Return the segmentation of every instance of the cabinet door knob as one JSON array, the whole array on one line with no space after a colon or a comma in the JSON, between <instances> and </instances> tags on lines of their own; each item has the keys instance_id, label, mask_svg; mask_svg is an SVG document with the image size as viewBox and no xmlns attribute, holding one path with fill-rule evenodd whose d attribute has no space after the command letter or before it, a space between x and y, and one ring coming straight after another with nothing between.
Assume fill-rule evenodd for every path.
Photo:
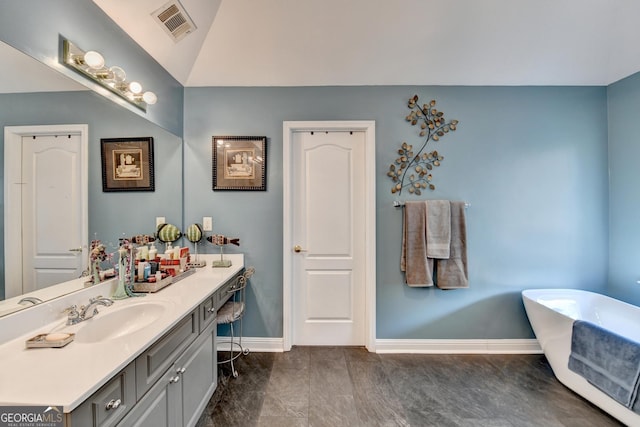
<instances>
[{"instance_id":1,"label":"cabinet door knob","mask_svg":"<svg viewBox=\"0 0 640 427\"><path fill-rule=\"evenodd\" d=\"M172 383L176 383L180 381L180 377L178 375L176 376L171 378L169 382Z\"/></svg>"},{"instance_id":2,"label":"cabinet door knob","mask_svg":"<svg viewBox=\"0 0 640 427\"><path fill-rule=\"evenodd\" d=\"M182 367L184 368L178 368L176 371L176 373L181 374L185 373L186 369L187 368Z\"/></svg>"},{"instance_id":3,"label":"cabinet door knob","mask_svg":"<svg viewBox=\"0 0 640 427\"><path fill-rule=\"evenodd\" d=\"M207 310L209 313L215 313L215 311L216 311L214 307L212 307Z\"/></svg>"},{"instance_id":4,"label":"cabinet door knob","mask_svg":"<svg viewBox=\"0 0 640 427\"><path fill-rule=\"evenodd\" d=\"M106 404L105 409L107 410L116 409L122 404L121 399L112 399Z\"/></svg>"}]
</instances>

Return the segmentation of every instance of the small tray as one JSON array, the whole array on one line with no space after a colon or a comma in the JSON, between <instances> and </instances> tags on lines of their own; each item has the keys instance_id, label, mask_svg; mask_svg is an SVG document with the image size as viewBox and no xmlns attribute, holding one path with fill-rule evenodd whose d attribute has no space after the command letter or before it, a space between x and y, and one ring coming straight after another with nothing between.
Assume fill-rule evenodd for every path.
<instances>
[{"instance_id":1,"label":"small tray","mask_svg":"<svg viewBox=\"0 0 640 427\"><path fill-rule=\"evenodd\" d=\"M26 348L59 348L65 346L74 340L75 334L73 333L64 333L69 336L65 338L51 341L46 339L47 336L51 334L39 334L33 337L26 341Z\"/></svg>"},{"instance_id":2,"label":"small tray","mask_svg":"<svg viewBox=\"0 0 640 427\"><path fill-rule=\"evenodd\" d=\"M168 276L158 282L135 282L133 288L135 292L149 292L151 293L156 292L173 283L173 276Z\"/></svg>"},{"instance_id":3,"label":"small tray","mask_svg":"<svg viewBox=\"0 0 640 427\"><path fill-rule=\"evenodd\" d=\"M149 292L151 293L156 292L173 283L175 283L195 273L196 269L189 269L174 276L168 276L159 282L136 282L134 285L134 291L139 292Z\"/></svg>"}]
</instances>

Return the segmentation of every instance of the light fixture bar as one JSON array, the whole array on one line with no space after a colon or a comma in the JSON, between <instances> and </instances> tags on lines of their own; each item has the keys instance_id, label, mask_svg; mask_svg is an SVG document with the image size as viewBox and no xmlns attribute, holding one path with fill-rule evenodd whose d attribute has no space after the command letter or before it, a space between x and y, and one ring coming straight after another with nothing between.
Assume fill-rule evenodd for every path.
<instances>
[{"instance_id":1,"label":"light fixture bar","mask_svg":"<svg viewBox=\"0 0 640 427\"><path fill-rule=\"evenodd\" d=\"M84 51L66 39L62 38L63 48L63 56L61 59L61 63L88 78L102 87L119 96L142 110L146 112L148 105L155 104L157 97L153 92L147 91L143 91L142 85L137 81L129 82L126 79L126 73L121 67L115 66L107 66L102 55L95 51Z\"/></svg>"}]
</instances>

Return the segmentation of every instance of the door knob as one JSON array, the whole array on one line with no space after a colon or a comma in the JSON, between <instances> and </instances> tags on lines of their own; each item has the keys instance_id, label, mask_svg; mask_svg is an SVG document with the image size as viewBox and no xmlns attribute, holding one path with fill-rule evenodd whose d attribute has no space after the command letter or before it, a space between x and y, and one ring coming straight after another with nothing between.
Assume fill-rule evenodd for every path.
<instances>
[{"instance_id":1,"label":"door knob","mask_svg":"<svg viewBox=\"0 0 640 427\"><path fill-rule=\"evenodd\" d=\"M294 248L294 252L298 253L300 252L304 252L308 251L305 249L301 249L303 248L299 245L295 245Z\"/></svg>"}]
</instances>

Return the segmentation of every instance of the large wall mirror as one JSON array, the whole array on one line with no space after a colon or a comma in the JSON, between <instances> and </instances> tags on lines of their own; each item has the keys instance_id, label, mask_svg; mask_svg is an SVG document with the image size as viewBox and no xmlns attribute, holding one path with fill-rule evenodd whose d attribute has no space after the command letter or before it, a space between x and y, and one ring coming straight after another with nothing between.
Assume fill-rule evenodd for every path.
<instances>
[{"instance_id":1,"label":"large wall mirror","mask_svg":"<svg viewBox=\"0 0 640 427\"><path fill-rule=\"evenodd\" d=\"M182 139L106 98L96 94L36 60L0 41L0 58L4 65L0 71L0 132L3 183L0 187L5 201L5 187L10 184L6 179L8 173L5 169L5 144L16 143L14 139L5 140L4 128L70 125L86 125L87 165L87 196L86 200L87 222L86 239L78 256L87 257L90 240L97 238L106 244L109 252L116 251L119 238L140 234L152 234L155 230L156 217L164 217L170 223L182 226ZM100 139L148 137L153 138L155 191L103 192ZM6 209L17 209L3 202L2 237L0 264L0 316L31 306L32 300L17 304L26 294L45 301L82 288L84 281L78 281L74 287L55 285L21 295L15 293L16 285L13 281L9 287L5 280L7 251L11 252L11 259L15 259L13 251L19 251L22 230L6 230L4 226ZM53 221L51 227L55 232L56 225Z\"/></svg>"}]
</instances>

